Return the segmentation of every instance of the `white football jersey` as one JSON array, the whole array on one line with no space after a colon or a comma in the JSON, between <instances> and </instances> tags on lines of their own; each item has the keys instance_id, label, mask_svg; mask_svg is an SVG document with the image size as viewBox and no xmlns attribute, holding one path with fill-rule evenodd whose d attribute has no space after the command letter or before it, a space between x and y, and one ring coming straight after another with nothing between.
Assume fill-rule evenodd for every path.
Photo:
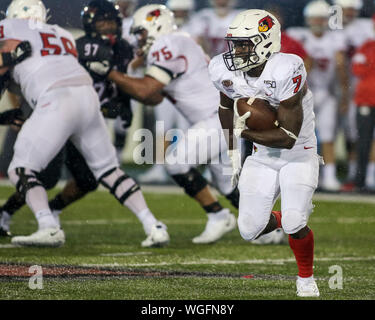
<instances>
[{"instance_id":1,"label":"white football jersey","mask_svg":"<svg viewBox=\"0 0 375 320\"><path fill-rule=\"evenodd\" d=\"M172 79L164 88L164 90L175 104L176 107L189 122L193 124L210 117L217 112L220 100L219 94L210 80L208 72L208 67L209 59L202 49L189 34L180 32L176 32L162 36L156 40L150 49L147 59L147 69L149 70L152 66L156 66L168 74Z\"/></svg>"},{"instance_id":2,"label":"white football jersey","mask_svg":"<svg viewBox=\"0 0 375 320\"><path fill-rule=\"evenodd\" d=\"M22 90L23 95L31 107L35 107L40 96L51 88L73 86L92 85L92 79L85 69L80 65L77 59L77 53L73 36L67 31L56 25L50 25L39 22L36 24L30 20L20 19L5 19L0 22L0 41L11 40L30 41L32 48L32 56L13 68L12 75L16 83L20 85Z\"/></svg>"},{"instance_id":3,"label":"white football jersey","mask_svg":"<svg viewBox=\"0 0 375 320\"><path fill-rule=\"evenodd\" d=\"M221 53L228 51L228 47L227 43L224 39L226 36L228 28L234 19L242 10L232 10L227 16L223 17L218 16L213 8L206 8L201 10L192 17L190 32L192 36L196 38L203 37L207 44L210 51L206 53L211 57L212 57Z\"/></svg>"},{"instance_id":4,"label":"white football jersey","mask_svg":"<svg viewBox=\"0 0 375 320\"><path fill-rule=\"evenodd\" d=\"M122 23L122 37L134 47L136 46L137 42L137 41L136 37L132 34L130 32L133 21L133 18L131 17L126 17L128 18L123 18Z\"/></svg>"},{"instance_id":5,"label":"white football jersey","mask_svg":"<svg viewBox=\"0 0 375 320\"><path fill-rule=\"evenodd\" d=\"M327 31L320 37L316 37L309 28L292 28L287 30L287 34L294 38L301 43L309 56L313 61L313 65L308 77L308 83L313 92L318 89L325 91L333 88L335 79L336 67L336 54L341 51L345 51L345 40L343 36L336 32L332 31Z\"/></svg>"},{"instance_id":6,"label":"white football jersey","mask_svg":"<svg viewBox=\"0 0 375 320\"><path fill-rule=\"evenodd\" d=\"M348 51L350 58L354 54L354 50L358 49L361 46L367 41L371 39L374 39L375 35L374 26L372 19L366 18L357 18L349 24L350 25L345 26L343 30L338 30L338 33L344 33L345 40L346 44L346 50Z\"/></svg>"},{"instance_id":7,"label":"white football jersey","mask_svg":"<svg viewBox=\"0 0 375 320\"><path fill-rule=\"evenodd\" d=\"M235 99L243 97L255 97L267 100L277 110L281 102L290 98L303 89L306 79L306 72L303 61L300 57L292 54L278 53L274 53L267 62L262 74L258 78L250 77L245 73L240 71L233 72L228 70L224 62L222 55L218 55L211 60L209 67L210 77L217 89L230 98ZM296 142L294 146L291 150L266 147L261 145L255 144L257 150L256 155L279 157L283 154L288 154L292 151L308 148L316 149L315 122L315 116L313 110L312 94L309 89L304 97L302 102L304 118L302 126Z\"/></svg>"}]
</instances>

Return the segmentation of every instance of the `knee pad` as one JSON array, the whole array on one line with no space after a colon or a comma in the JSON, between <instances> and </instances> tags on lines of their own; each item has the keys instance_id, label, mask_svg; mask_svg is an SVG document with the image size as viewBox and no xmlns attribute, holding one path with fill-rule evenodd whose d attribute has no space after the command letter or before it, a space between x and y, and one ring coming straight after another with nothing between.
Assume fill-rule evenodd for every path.
<instances>
[{"instance_id":1,"label":"knee pad","mask_svg":"<svg viewBox=\"0 0 375 320\"><path fill-rule=\"evenodd\" d=\"M35 187L44 187L42 183L38 180L37 176L37 172L35 172L29 169L23 168L17 168L14 170L12 170L8 173L11 181L15 184L17 191L24 197L25 197L27 192L31 189Z\"/></svg>"},{"instance_id":2,"label":"knee pad","mask_svg":"<svg viewBox=\"0 0 375 320\"><path fill-rule=\"evenodd\" d=\"M255 220L253 216L250 214L245 215L240 213L239 217L238 218L238 226L240 234L243 239L247 241L255 240L261 233L265 228L268 222L263 223Z\"/></svg>"},{"instance_id":3,"label":"knee pad","mask_svg":"<svg viewBox=\"0 0 375 320\"><path fill-rule=\"evenodd\" d=\"M191 168L186 174L179 174L170 176L174 179L174 180L180 187L184 188L185 191L189 196L194 197L202 190L206 187L208 183L202 175L195 168Z\"/></svg>"},{"instance_id":4,"label":"knee pad","mask_svg":"<svg viewBox=\"0 0 375 320\"><path fill-rule=\"evenodd\" d=\"M310 212L300 212L296 210L284 210L282 213L282 217L281 221L282 227L285 233L289 234L293 234L297 232L303 228L307 225L307 219Z\"/></svg>"},{"instance_id":5,"label":"knee pad","mask_svg":"<svg viewBox=\"0 0 375 320\"><path fill-rule=\"evenodd\" d=\"M139 185L130 177L118 168L115 168L110 170L104 174L100 177L99 182L108 189L109 189L111 194L113 194L118 201L122 204L134 193L140 190Z\"/></svg>"},{"instance_id":6,"label":"knee pad","mask_svg":"<svg viewBox=\"0 0 375 320\"><path fill-rule=\"evenodd\" d=\"M238 209L239 207L239 198L240 196L238 188L236 187L230 194L226 195L226 197L231 203L234 207Z\"/></svg>"}]
</instances>

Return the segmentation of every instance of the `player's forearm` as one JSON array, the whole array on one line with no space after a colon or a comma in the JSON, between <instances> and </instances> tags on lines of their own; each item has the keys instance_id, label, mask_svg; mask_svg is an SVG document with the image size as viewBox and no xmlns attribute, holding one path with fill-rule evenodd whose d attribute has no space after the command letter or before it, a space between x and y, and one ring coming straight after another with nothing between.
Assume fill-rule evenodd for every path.
<instances>
[{"instance_id":1,"label":"player's forearm","mask_svg":"<svg viewBox=\"0 0 375 320\"><path fill-rule=\"evenodd\" d=\"M146 103L157 91L144 80L146 78L135 78L127 76L127 75L117 71L111 71L109 75L108 74L108 79L114 82L119 88L121 90L131 96L135 99L142 102Z\"/></svg>"},{"instance_id":2,"label":"player's forearm","mask_svg":"<svg viewBox=\"0 0 375 320\"><path fill-rule=\"evenodd\" d=\"M288 136L286 132L279 128L275 128L275 129L263 131L256 131L248 129L242 131L241 136L243 138L251 141L268 147L285 149L289 149L293 148L296 140Z\"/></svg>"}]
</instances>

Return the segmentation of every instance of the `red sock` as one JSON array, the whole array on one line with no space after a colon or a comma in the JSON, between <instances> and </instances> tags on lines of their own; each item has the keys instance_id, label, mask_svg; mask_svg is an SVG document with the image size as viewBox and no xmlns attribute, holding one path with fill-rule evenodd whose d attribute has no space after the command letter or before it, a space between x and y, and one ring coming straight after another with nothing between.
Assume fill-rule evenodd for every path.
<instances>
[{"instance_id":1,"label":"red sock","mask_svg":"<svg viewBox=\"0 0 375 320\"><path fill-rule=\"evenodd\" d=\"M273 214L277 221L277 228L281 228L281 218L282 216L281 211L272 211L271 214Z\"/></svg>"},{"instance_id":2,"label":"red sock","mask_svg":"<svg viewBox=\"0 0 375 320\"><path fill-rule=\"evenodd\" d=\"M313 275L313 267L314 245L314 238L312 230L310 230L306 237L302 239L293 239L289 234L289 244L295 256L299 272L298 271L298 276L305 278L309 277Z\"/></svg>"}]
</instances>

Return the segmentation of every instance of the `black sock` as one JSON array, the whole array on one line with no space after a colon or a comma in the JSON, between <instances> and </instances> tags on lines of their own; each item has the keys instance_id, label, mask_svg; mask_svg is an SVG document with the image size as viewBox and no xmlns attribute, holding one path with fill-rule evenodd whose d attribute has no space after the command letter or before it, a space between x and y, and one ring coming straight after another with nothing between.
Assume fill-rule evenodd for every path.
<instances>
[{"instance_id":1,"label":"black sock","mask_svg":"<svg viewBox=\"0 0 375 320\"><path fill-rule=\"evenodd\" d=\"M59 211L63 210L66 206L66 205L61 196L61 194L58 194L53 200L49 201L49 206L52 211L55 210L59 210Z\"/></svg>"},{"instance_id":2,"label":"black sock","mask_svg":"<svg viewBox=\"0 0 375 320\"><path fill-rule=\"evenodd\" d=\"M2 211L6 211L9 215L12 215L25 204L25 197L18 193L14 193L7 201L2 207Z\"/></svg>"},{"instance_id":3,"label":"black sock","mask_svg":"<svg viewBox=\"0 0 375 320\"><path fill-rule=\"evenodd\" d=\"M218 201L216 202L215 202L207 206L205 206L203 207L207 214L208 213L216 213L222 210L223 208Z\"/></svg>"}]
</instances>

